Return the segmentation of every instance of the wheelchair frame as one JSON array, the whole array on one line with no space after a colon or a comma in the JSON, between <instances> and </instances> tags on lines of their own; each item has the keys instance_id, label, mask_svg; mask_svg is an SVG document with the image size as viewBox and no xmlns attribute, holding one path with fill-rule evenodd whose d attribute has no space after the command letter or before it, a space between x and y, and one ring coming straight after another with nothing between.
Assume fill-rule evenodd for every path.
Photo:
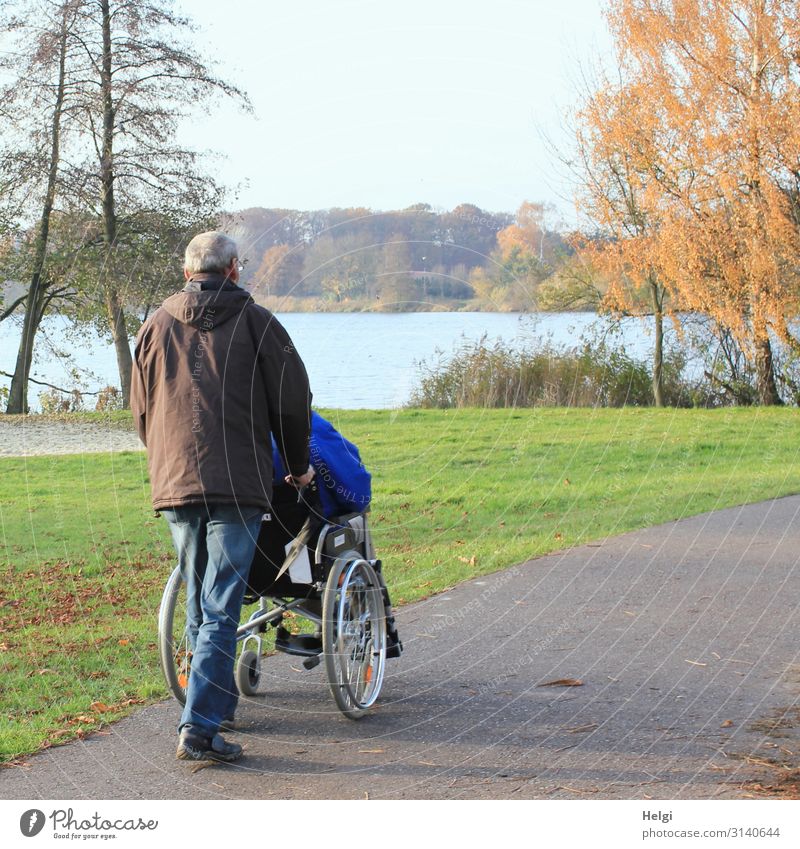
<instances>
[{"instance_id":1,"label":"wheelchair frame","mask_svg":"<svg viewBox=\"0 0 800 849\"><path fill-rule=\"evenodd\" d=\"M235 672L236 683L242 695L257 696L263 655L263 634L269 626L278 627L289 610L314 623L322 632L322 651L283 650L306 657L303 664L309 670L323 661L330 690L338 708L347 718L360 719L377 700L384 680L387 642L385 605L380 561L376 560L366 514L359 513L328 519L320 528L313 551L312 578L308 595L302 598L268 594L246 596L245 601L258 602L259 607L237 628L237 639L242 645ZM161 665L170 691L181 704L185 703L191 655L185 630L185 615L176 623L176 615L181 605L183 581L177 565L166 583L159 611L158 638ZM310 516L293 543L281 569L286 569L313 534ZM321 614L307 606L310 601L321 603ZM338 543L339 536L343 537L344 547Z\"/></svg>"}]
</instances>

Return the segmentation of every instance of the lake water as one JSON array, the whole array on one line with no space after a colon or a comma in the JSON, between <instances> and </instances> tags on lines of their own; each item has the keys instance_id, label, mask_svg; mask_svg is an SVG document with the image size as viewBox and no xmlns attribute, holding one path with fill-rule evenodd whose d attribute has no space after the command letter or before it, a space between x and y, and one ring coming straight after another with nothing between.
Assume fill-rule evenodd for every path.
<instances>
[{"instance_id":1,"label":"lake water","mask_svg":"<svg viewBox=\"0 0 800 849\"><path fill-rule=\"evenodd\" d=\"M463 343L480 339L501 340L516 346L547 338L559 346L576 344L582 333L606 326L594 313L546 313L531 315L500 313L434 313L391 314L371 313L290 313L278 315L300 352L309 373L316 406L342 408L396 408L406 403L420 376L419 362L433 363L441 356L446 358ZM77 369L82 379L81 389L94 390L107 384L119 385L114 348L89 330L82 331L79 339L71 338L66 320L56 315L46 319L38 341L32 377L63 387L74 387L73 369ZM21 324L7 320L0 324L0 370L12 373L21 331ZM646 359L652 343L646 325L634 318L622 323L622 338L631 353ZM32 384L30 391L31 409L35 409L40 388ZM0 386L9 386L9 379L0 377Z\"/></svg>"}]
</instances>

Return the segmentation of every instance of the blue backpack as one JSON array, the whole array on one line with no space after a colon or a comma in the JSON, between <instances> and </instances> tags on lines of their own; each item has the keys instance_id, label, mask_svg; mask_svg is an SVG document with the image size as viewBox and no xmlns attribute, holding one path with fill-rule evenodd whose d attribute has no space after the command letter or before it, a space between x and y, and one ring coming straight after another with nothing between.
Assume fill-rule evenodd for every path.
<instances>
[{"instance_id":1,"label":"blue backpack","mask_svg":"<svg viewBox=\"0 0 800 849\"><path fill-rule=\"evenodd\" d=\"M311 434L309 442L310 462L316 473L316 479L323 515L327 518L339 514L367 511L371 498L371 476L362 463L358 448L343 436L326 420L316 412L312 412ZM274 482L282 482L286 474L283 463L273 437Z\"/></svg>"}]
</instances>

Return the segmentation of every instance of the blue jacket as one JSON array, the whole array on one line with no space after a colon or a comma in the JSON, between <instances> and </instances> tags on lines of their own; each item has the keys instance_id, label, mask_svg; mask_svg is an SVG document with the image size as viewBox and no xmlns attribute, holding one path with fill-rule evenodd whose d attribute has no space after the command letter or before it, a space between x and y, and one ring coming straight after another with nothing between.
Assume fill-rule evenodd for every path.
<instances>
[{"instance_id":1,"label":"blue jacket","mask_svg":"<svg viewBox=\"0 0 800 849\"><path fill-rule=\"evenodd\" d=\"M309 445L310 462L314 469L324 517L353 512L364 512L368 508L371 498L371 476L362 463L358 448L339 433L330 423L317 413L312 411ZM286 474L283 463L273 438L274 481L282 481Z\"/></svg>"}]
</instances>

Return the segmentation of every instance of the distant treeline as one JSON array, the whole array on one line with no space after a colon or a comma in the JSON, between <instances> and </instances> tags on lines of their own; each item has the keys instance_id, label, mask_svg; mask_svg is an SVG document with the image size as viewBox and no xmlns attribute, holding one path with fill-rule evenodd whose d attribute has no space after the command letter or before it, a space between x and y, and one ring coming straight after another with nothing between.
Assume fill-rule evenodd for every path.
<instances>
[{"instance_id":1,"label":"distant treeline","mask_svg":"<svg viewBox=\"0 0 800 849\"><path fill-rule=\"evenodd\" d=\"M231 215L225 226L235 234L246 262L243 280L258 298L269 303L279 299L282 306L340 309L358 308L368 304L371 309L396 310L428 309L438 304L495 310L534 308L536 291L573 253L558 228L553 209L543 204L524 203L516 215L486 211L472 204L462 204L447 212L421 203L402 210L376 211L365 208L337 208L311 211L253 208Z\"/></svg>"}]
</instances>

